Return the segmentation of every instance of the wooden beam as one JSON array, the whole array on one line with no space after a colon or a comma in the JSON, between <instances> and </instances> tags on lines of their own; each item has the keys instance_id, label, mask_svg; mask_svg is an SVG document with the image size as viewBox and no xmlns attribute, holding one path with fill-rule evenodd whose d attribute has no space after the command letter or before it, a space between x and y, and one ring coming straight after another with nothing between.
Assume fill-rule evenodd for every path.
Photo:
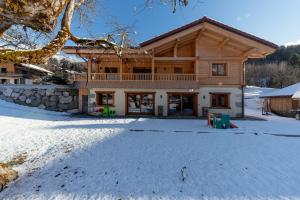
<instances>
[{"instance_id":1,"label":"wooden beam","mask_svg":"<svg viewBox=\"0 0 300 200\"><path fill-rule=\"evenodd\" d=\"M120 59L120 80L122 80L123 68L123 61L121 57Z\"/></svg>"},{"instance_id":2,"label":"wooden beam","mask_svg":"<svg viewBox=\"0 0 300 200\"><path fill-rule=\"evenodd\" d=\"M203 25L201 24L199 25L197 25L189 29L187 29L183 31L170 36L166 38L160 40L156 42L150 44L144 47L141 48L143 49L151 49L162 45L171 41L173 41L177 39L192 33L199 30L203 28Z\"/></svg>"},{"instance_id":3,"label":"wooden beam","mask_svg":"<svg viewBox=\"0 0 300 200\"><path fill-rule=\"evenodd\" d=\"M224 61L231 60L241 60L241 57L235 56L237 57L229 56L225 57L221 56L222 57L213 56L209 56L207 57L201 57L200 60L208 61L217 60L215 61L220 60L226 60Z\"/></svg>"},{"instance_id":4,"label":"wooden beam","mask_svg":"<svg viewBox=\"0 0 300 200\"><path fill-rule=\"evenodd\" d=\"M245 51L239 56L244 57L249 56L247 55L253 53L257 52L257 48L253 47L251 47L251 48Z\"/></svg>"},{"instance_id":5,"label":"wooden beam","mask_svg":"<svg viewBox=\"0 0 300 200\"><path fill-rule=\"evenodd\" d=\"M154 57L153 61L154 60L161 61L195 61L196 59L196 57Z\"/></svg>"},{"instance_id":6,"label":"wooden beam","mask_svg":"<svg viewBox=\"0 0 300 200\"><path fill-rule=\"evenodd\" d=\"M89 58L88 61L87 65L88 71L88 79L87 80L88 82L91 81L91 74L92 62L92 58Z\"/></svg>"},{"instance_id":7,"label":"wooden beam","mask_svg":"<svg viewBox=\"0 0 300 200\"><path fill-rule=\"evenodd\" d=\"M221 48L222 48L232 39L228 38L226 38L220 43L219 43L218 47Z\"/></svg>"},{"instance_id":8,"label":"wooden beam","mask_svg":"<svg viewBox=\"0 0 300 200\"><path fill-rule=\"evenodd\" d=\"M178 41L177 39L175 44L173 53L174 53L173 57L177 57L177 52L179 39Z\"/></svg>"}]
</instances>

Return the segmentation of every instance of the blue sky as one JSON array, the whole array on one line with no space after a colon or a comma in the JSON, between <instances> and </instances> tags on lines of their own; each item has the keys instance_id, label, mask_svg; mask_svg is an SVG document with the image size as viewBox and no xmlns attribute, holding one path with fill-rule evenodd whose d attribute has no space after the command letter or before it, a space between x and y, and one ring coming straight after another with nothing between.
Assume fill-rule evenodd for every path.
<instances>
[{"instance_id":1,"label":"blue sky","mask_svg":"<svg viewBox=\"0 0 300 200\"><path fill-rule=\"evenodd\" d=\"M104 0L102 4L97 3L96 9L92 24L87 24L79 28L79 24L78 19L74 21L73 26L74 32L81 36L100 36L110 31L107 24L112 18L117 20L124 24L133 25L136 32L135 38L136 42L141 42L145 40L198 19L204 16L209 17L234 27L268 40L277 44L282 45L293 42L300 42L300 0L191 0L188 7L181 8L173 15L171 5L161 5L157 4L150 8L144 9L143 0Z\"/></svg>"}]
</instances>

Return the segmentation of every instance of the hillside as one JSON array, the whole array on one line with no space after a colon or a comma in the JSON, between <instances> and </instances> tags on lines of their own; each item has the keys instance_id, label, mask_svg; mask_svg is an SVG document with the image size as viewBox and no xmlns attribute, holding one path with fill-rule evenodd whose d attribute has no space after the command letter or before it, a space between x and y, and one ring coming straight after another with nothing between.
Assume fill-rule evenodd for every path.
<instances>
[{"instance_id":1,"label":"hillside","mask_svg":"<svg viewBox=\"0 0 300 200\"><path fill-rule=\"evenodd\" d=\"M282 46L275 52L264 59L253 59L248 61L246 65L246 84L261 87L281 88L300 82L300 45L293 46L287 46L289 47Z\"/></svg>"}]
</instances>

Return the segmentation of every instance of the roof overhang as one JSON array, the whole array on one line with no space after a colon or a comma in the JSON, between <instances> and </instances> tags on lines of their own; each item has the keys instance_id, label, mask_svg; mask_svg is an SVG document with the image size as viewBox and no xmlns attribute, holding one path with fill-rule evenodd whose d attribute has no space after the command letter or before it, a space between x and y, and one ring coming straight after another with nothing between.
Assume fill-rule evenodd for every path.
<instances>
[{"instance_id":1,"label":"roof overhang","mask_svg":"<svg viewBox=\"0 0 300 200\"><path fill-rule=\"evenodd\" d=\"M199 35L209 31L210 32L215 33L224 37L224 45L229 41L235 41L245 45L249 47L244 53L249 58L255 58L264 57L274 52L278 47L276 44L247 33L221 23L206 17L203 18L181 27L173 30L151 39L140 44L141 49L145 51L150 50L159 46L166 43L170 42L179 38L195 32L198 32Z\"/></svg>"}]
</instances>

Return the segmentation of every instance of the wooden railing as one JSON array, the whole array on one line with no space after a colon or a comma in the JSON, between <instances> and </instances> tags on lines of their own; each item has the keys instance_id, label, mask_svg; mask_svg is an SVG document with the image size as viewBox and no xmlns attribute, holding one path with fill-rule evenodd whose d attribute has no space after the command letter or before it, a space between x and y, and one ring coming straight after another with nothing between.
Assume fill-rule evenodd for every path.
<instances>
[{"instance_id":1,"label":"wooden railing","mask_svg":"<svg viewBox=\"0 0 300 200\"><path fill-rule=\"evenodd\" d=\"M87 79L87 74L83 73L79 74L72 74L71 78L72 77L71 79L74 81L78 81L85 80Z\"/></svg>"},{"instance_id":2,"label":"wooden railing","mask_svg":"<svg viewBox=\"0 0 300 200\"><path fill-rule=\"evenodd\" d=\"M195 74L155 74L154 76L154 80L165 81L196 81L197 79L197 75Z\"/></svg>"},{"instance_id":3,"label":"wooden railing","mask_svg":"<svg viewBox=\"0 0 300 200\"><path fill-rule=\"evenodd\" d=\"M14 73L0 73L0 77L18 77L22 76L22 74Z\"/></svg>"},{"instance_id":4,"label":"wooden railing","mask_svg":"<svg viewBox=\"0 0 300 200\"><path fill-rule=\"evenodd\" d=\"M154 74L154 76L153 77L151 73L125 73L121 74L117 73L92 73L91 76L91 80L94 81L117 81L115 80L122 81L171 81L196 81L197 79L197 75L195 74ZM75 78L78 80L77 78L81 78L79 76ZM83 78L86 79L86 77Z\"/></svg>"}]
</instances>

